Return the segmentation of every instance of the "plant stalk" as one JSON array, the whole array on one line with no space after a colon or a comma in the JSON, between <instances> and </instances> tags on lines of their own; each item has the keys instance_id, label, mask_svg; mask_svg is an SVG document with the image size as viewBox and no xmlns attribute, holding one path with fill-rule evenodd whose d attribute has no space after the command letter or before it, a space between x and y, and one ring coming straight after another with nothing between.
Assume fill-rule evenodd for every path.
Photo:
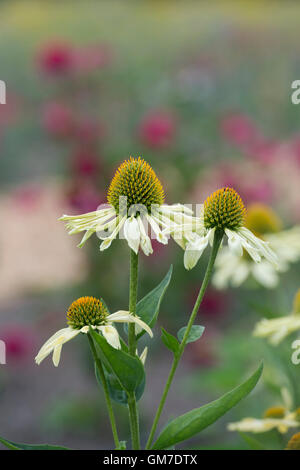
<instances>
[{"instance_id":1,"label":"plant stalk","mask_svg":"<svg viewBox=\"0 0 300 470\"><path fill-rule=\"evenodd\" d=\"M130 275L129 298L129 310L131 314L136 315L137 294L138 284L138 255L132 250L130 250ZM140 450L140 444L139 419L135 395L133 391L133 393L128 394L128 408L129 412L130 426L132 442L132 446L134 450ZM128 323L128 344L129 352L132 356L136 356L136 344L135 323Z\"/></svg>"},{"instance_id":2,"label":"plant stalk","mask_svg":"<svg viewBox=\"0 0 300 470\"><path fill-rule=\"evenodd\" d=\"M161 414L172 382L178 365L183 354L189 334L193 325L207 287L211 277L215 260L223 237L223 231L216 230L214 236L213 244L208 264L206 270L204 278L199 291L198 296L194 305L186 330L177 354L174 357L171 369L159 404L154 420L147 443L146 449L149 449L152 443Z\"/></svg>"}]
</instances>

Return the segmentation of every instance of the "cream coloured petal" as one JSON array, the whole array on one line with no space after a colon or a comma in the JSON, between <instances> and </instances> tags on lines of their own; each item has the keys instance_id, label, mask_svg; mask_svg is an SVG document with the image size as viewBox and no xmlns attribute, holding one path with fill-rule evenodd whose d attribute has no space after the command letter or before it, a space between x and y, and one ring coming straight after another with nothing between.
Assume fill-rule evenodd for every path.
<instances>
[{"instance_id":1,"label":"cream coloured petal","mask_svg":"<svg viewBox=\"0 0 300 470\"><path fill-rule=\"evenodd\" d=\"M146 256L147 256L153 253L153 250L150 238L149 237L146 232L142 219L138 215L137 219L139 226L141 239L140 244L141 248Z\"/></svg>"},{"instance_id":2,"label":"cream coloured petal","mask_svg":"<svg viewBox=\"0 0 300 470\"><path fill-rule=\"evenodd\" d=\"M54 348L53 355L53 363L56 368L59 365L61 353L62 347L62 345L60 344Z\"/></svg>"},{"instance_id":3,"label":"cream coloured petal","mask_svg":"<svg viewBox=\"0 0 300 470\"><path fill-rule=\"evenodd\" d=\"M121 349L120 341L118 332L114 326L110 325L106 325L104 326L99 326L97 329L102 332L103 335L106 340L113 348L117 349Z\"/></svg>"},{"instance_id":4,"label":"cream coloured petal","mask_svg":"<svg viewBox=\"0 0 300 470\"><path fill-rule=\"evenodd\" d=\"M253 264L252 269L252 274L253 276L259 283L268 288L274 288L278 285L279 281L279 278L276 271L272 265L266 261L262 261L261 263L257 264Z\"/></svg>"},{"instance_id":5,"label":"cream coloured petal","mask_svg":"<svg viewBox=\"0 0 300 470\"><path fill-rule=\"evenodd\" d=\"M147 332L150 336L150 337L154 337L152 331L148 325L144 322L137 316L134 315L127 311L117 311L107 317L107 321L112 322L117 322L126 323L126 322L130 323L134 323L138 325Z\"/></svg>"},{"instance_id":6,"label":"cream coloured petal","mask_svg":"<svg viewBox=\"0 0 300 470\"><path fill-rule=\"evenodd\" d=\"M119 222L114 230L111 235L102 241L101 245L100 246L100 251L104 251L105 249L109 248L112 242L117 236L119 232L123 226L127 218L125 215Z\"/></svg>"},{"instance_id":7,"label":"cream coloured petal","mask_svg":"<svg viewBox=\"0 0 300 470\"><path fill-rule=\"evenodd\" d=\"M139 249L140 243L140 239L141 237L139 225L137 220L133 215L128 218L127 219L124 224L124 236L127 241L130 248L137 254Z\"/></svg>"},{"instance_id":8,"label":"cream coloured petal","mask_svg":"<svg viewBox=\"0 0 300 470\"><path fill-rule=\"evenodd\" d=\"M146 361L148 350L148 349L149 348L145 347L141 355L140 354L140 359L143 364L144 366Z\"/></svg>"},{"instance_id":9,"label":"cream coloured petal","mask_svg":"<svg viewBox=\"0 0 300 470\"><path fill-rule=\"evenodd\" d=\"M38 365L58 346L62 345L76 336L80 333L80 330L75 330L70 327L60 330L51 337L42 347L36 357L35 361Z\"/></svg>"},{"instance_id":10,"label":"cream coloured petal","mask_svg":"<svg viewBox=\"0 0 300 470\"><path fill-rule=\"evenodd\" d=\"M151 215L147 214L146 213L146 218L148 221L158 241L163 244L168 244L168 239L166 235L164 235L155 219Z\"/></svg>"},{"instance_id":11,"label":"cream coloured petal","mask_svg":"<svg viewBox=\"0 0 300 470\"><path fill-rule=\"evenodd\" d=\"M194 241L187 244L186 247L184 255L184 264L185 268L189 270L193 268L197 263L203 252L207 246L209 241L209 237L210 233L208 233L205 237L201 237L197 235Z\"/></svg>"},{"instance_id":12,"label":"cream coloured petal","mask_svg":"<svg viewBox=\"0 0 300 470\"><path fill-rule=\"evenodd\" d=\"M243 252L242 244L241 239L237 234L237 233L228 229L225 229L225 232L228 237L228 246L231 251L238 256L242 256Z\"/></svg>"},{"instance_id":13,"label":"cream coloured petal","mask_svg":"<svg viewBox=\"0 0 300 470\"><path fill-rule=\"evenodd\" d=\"M269 243L266 242L260 239L254 235L251 231L244 227L241 227L238 231L239 235L246 241L255 249L259 251L260 255L264 256L265 258L277 268L278 266L278 258L274 251L269 247ZM249 250L247 250L251 256L252 256Z\"/></svg>"}]
</instances>

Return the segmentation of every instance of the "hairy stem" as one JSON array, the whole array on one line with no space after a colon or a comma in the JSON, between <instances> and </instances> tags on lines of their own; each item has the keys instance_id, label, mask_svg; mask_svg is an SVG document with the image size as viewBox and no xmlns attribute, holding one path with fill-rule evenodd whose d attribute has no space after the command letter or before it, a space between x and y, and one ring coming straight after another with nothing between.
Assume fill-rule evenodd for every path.
<instances>
[{"instance_id":1,"label":"hairy stem","mask_svg":"<svg viewBox=\"0 0 300 470\"><path fill-rule=\"evenodd\" d=\"M138 255L132 249L130 252L130 275L129 298L129 310L131 314L135 315L136 313L137 293L138 283ZM132 442L132 447L136 450L140 449L139 419L135 395L133 392L128 395L128 406L130 422L130 426ZM132 356L136 356L136 346L135 323L129 323L128 328L128 344L129 352Z\"/></svg>"},{"instance_id":2,"label":"hairy stem","mask_svg":"<svg viewBox=\"0 0 300 470\"><path fill-rule=\"evenodd\" d=\"M154 420L147 443L146 449L150 449L156 430L164 405L171 385L177 368L184 351L188 337L194 322L203 298L212 274L214 264L223 236L223 231L219 231L215 231L214 239L209 261L206 270L204 278L191 314L184 336L180 345L178 353L174 358L170 372L168 377L166 383Z\"/></svg>"}]
</instances>

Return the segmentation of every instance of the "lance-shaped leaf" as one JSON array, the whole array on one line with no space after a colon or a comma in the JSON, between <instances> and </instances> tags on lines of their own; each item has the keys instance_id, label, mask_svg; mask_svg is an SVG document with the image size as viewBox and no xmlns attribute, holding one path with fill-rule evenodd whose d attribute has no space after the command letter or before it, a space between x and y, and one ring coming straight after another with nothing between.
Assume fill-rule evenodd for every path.
<instances>
[{"instance_id":1,"label":"lance-shaped leaf","mask_svg":"<svg viewBox=\"0 0 300 470\"><path fill-rule=\"evenodd\" d=\"M103 336L91 329L90 328L90 333L96 344L99 346L98 351L100 357L104 364L116 377L123 388L128 392L134 392L137 388L145 379L145 374L143 365L138 357L134 357L120 349L116 349L109 345Z\"/></svg>"},{"instance_id":2,"label":"lance-shaped leaf","mask_svg":"<svg viewBox=\"0 0 300 470\"><path fill-rule=\"evenodd\" d=\"M12 441L4 439L5 438L0 437L0 441L3 445L12 450L71 450L68 448L57 445L39 444L36 445L32 444L16 443Z\"/></svg>"},{"instance_id":3,"label":"lance-shaped leaf","mask_svg":"<svg viewBox=\"0 0 300 470\"><path fill-rule=\"evenodd\" d=\"M180 345L176 337L169 333L163 328L161 328L162 332L162 340L166 347L173 352L175 356L178 354Z\"/></svg>"},{"instance_id":4,"label":"lance-shaped leaf","mask_svg":"<svg viewBox=\"0 0 300 470\"><path fill-rule=\"evenodd\" d=\"M263 366L262 363L252 376L242 384L215 401L186 413L172 420L163 430L151 449L164 449L170 446L188 439L194 436L217 420L233 407L241 400L250 393L257 383L262 373Z\"/></svg>"},{"instance_id":5,"label":"lance-shaped leaf","mask_svg":"<svg viewBox=\"0 0 300 470\"><path fill-rule=\"evenodd\" d=\"M172 274L173 266L171 265L168 272L160 284L151 291L142 299L137 303L136 314L148 325L152 328L156 323L159 312L160 306L171 279ZM139 338L145 334L145 330L141 330L137 324L136 326L137 338ZM124 323L124 329L127 334L128 332L128 325Z\"/></svg>"}]
</instances>

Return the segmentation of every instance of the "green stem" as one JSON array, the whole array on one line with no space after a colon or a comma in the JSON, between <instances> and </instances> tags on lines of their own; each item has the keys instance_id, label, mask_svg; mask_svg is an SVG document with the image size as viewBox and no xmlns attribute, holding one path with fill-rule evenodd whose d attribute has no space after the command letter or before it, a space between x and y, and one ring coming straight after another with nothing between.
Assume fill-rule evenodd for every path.
<instances>
[{"instance_id":1,"label":"green stem","mask_svg":"<svg viewBox=\"0 0 300 470\"><path fill-rule=\"evenodd\" d=\"M88 332L88 338L94 360L98 369L99 375L101 379L104 391L105 398L109 416L113 436L115 444L116 450L120 447L115 418L111 402L107 383L102 365L100 360L97 355L94 343L92 338Z\"/></svg>"},{"instance_id":2,"label":"green stem","mask_svg":"<svg viewBox=\"0 0 300 470\"><path fill-rule=\"evenodd\" d=\"M174 357L171 369L163 392L162 397L157 410L147 443L146 449L149 449L152 443L161 414L179 362L183 354L187 341L190 332L194 322L203 298L212 274L214 264L223 236L223 231L219 231L215 231L214 239L209 261L207 267L204 278L195 303L183 338L179 348L178 353Z\"/></svg>"},{"instance_id":3,"label":"green stem","mask_svg":"<svg viewBox=\"0 0 300 470\"><path fill-rule=\"evenodd\" d=\"M136 313L137 296L138 280L138 255L132 249L130 252L130 276L129 299L129 310L134 316ZM128 406L130 422L130 426L132 442L132 447L136 450L140 449L139 419L135 395L133 392L128 395ZM136 356L136 344L135 323L129 323L128 328L128 344L129 352L132 356Z\"/></svg>"}]
</instances>

